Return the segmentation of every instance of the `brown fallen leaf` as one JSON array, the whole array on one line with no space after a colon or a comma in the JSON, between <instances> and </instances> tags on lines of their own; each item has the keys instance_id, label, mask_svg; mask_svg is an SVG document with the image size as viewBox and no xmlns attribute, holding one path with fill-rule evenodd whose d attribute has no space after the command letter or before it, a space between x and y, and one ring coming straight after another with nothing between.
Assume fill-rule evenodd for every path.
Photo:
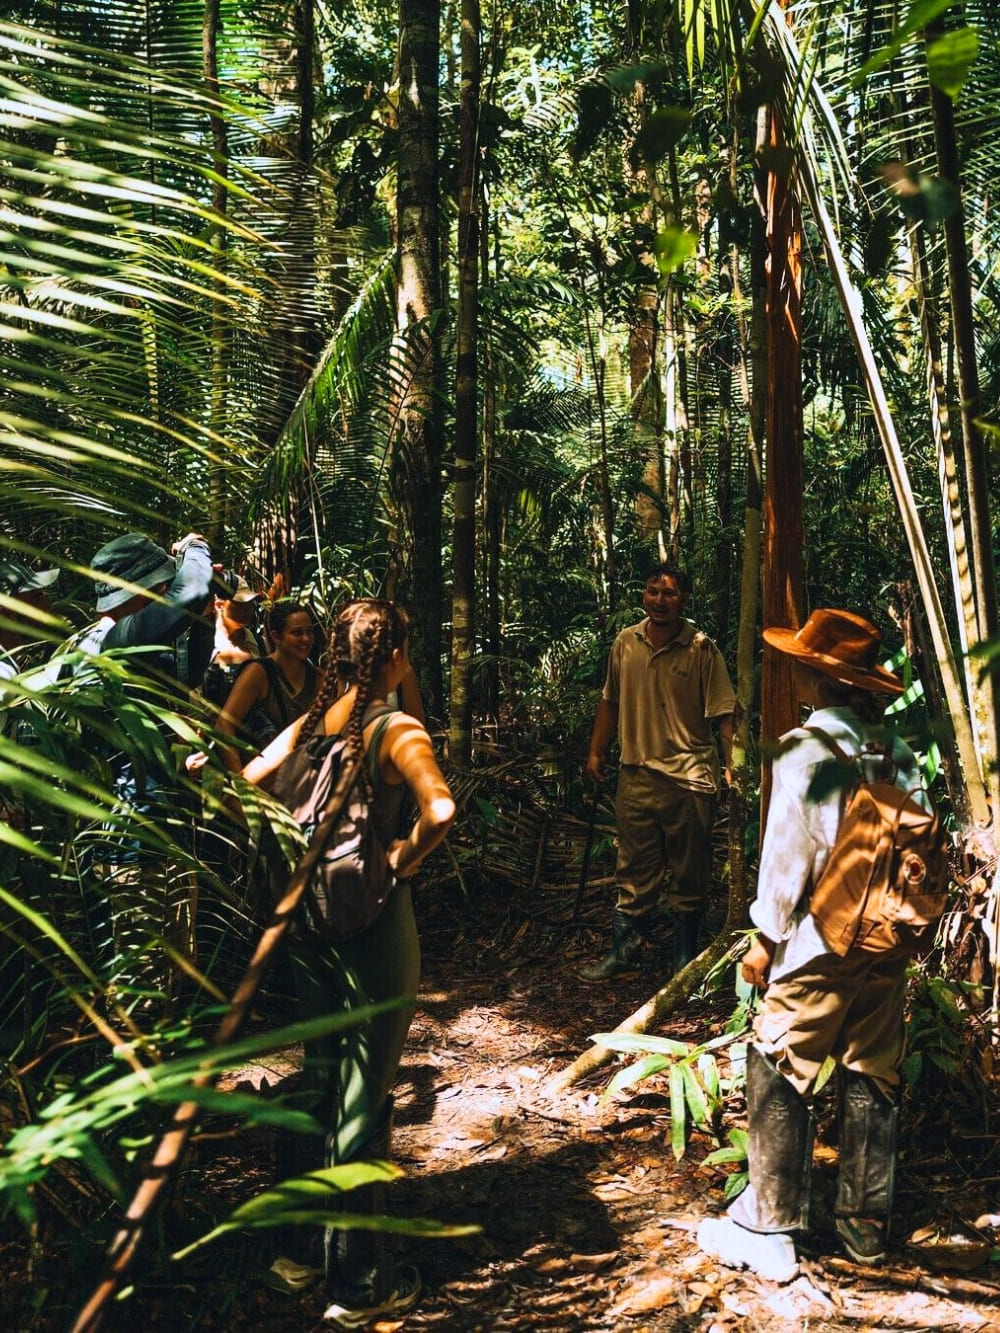
<instances>
[{"instance_id":1,"label":"brown fallen leaf","mask_svg":"<svg viewBox=\"0 0 1000 1333\"><path fill-rule=\"evenodd\" d=\"M618 1251L595 1254L582 1254L574 1253L569 1260L571 1266L578 1272L593 1273L601 1271L613 1265L621 1257Z\"/></svg>"},{"instance_id":2,"label":"brown fallen leaf","mask_svg":"<svg viewBox=\"0 0 1000 1333\"><path fill-rule=\"evenodd\" d=\"M607 1314L608 1319L658 1310L676 1303L678 1295L678 1286L675 1279L664 1277L652 1279L641 1279L626 1290L614 1306Z\"/></svg>"}]
</instances>

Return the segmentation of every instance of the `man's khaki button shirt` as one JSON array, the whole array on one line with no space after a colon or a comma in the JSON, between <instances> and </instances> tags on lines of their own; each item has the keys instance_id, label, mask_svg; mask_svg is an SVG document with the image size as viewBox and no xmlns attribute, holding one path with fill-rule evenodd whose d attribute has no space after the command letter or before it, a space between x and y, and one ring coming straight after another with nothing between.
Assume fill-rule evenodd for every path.
<instances>
[{"instance_id":1,"label":"man's khaki button shirt","mask_svg":"<svg viewBox=\"0 0 1000 1333\"><path fill-rule=\"evenodd\" d=\"M660 772L687 789L713 794L719 786L719 759L709 720L733 713L736 698L722 655L714 643L689 621L683 620L677 637L664 647L655 650L646 636L648 618L622 631L612 645L602 697L618 705L618 730L622 765L642 765Z\"/></svg>"}]
</instances>

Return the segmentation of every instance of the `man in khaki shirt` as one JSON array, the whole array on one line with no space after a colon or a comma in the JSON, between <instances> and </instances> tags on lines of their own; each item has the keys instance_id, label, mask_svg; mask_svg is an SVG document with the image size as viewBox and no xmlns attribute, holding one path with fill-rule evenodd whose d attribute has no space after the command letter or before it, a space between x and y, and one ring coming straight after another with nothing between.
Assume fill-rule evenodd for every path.
<instances>
[{"instance_id":1,"label":"man in khaki shirt","mask_svg":"<svg viewBox=\"0 0 1000 1333\"><path fill-rule=\"evenodd\" d=\"M685 572L669 565L656 565L647 577L643 597L646 619L620 633L612 646L604 689L596 712L586 772L596 783L602 779L604 754L616 732L622 754L615 805L619 845L616 875L619 896L612 917L612 947L607 957L580 972L585 981L602 981L635 969L652 914L669 871L668 904L674 916L674 970L679 970L696 954L698 930L712 871L711 834L719 785L719 759L711 723L718 724L728 777L735 696L721 653L712 641L683 616L691 586Z\"/></svg>"}]
</instances>

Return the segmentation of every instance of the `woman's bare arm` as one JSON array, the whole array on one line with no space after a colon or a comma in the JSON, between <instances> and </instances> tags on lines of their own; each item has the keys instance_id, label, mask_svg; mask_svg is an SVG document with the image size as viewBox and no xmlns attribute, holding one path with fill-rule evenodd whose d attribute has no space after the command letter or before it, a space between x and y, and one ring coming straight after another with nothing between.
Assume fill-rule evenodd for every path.
<instances>
[{"instance_id":1,"label":"woman's bare arm","mask_svg":"<svg viewBox=\"0 0 1000 1333\"><path fill-rule=\"evenodd\" d=\"M410 790L418 806L418 818L407 838L397 840L386 850L389 862L398 877L407 878L414 874L422 861L445 837L455 818L456 807L448 785L439 767L427 731L410 715L402 714L392 719L387 726L383 756L383 774L391 782L394 770Z\"/></svg>"},{"instance_id":2,"label":"woman's bare arm","mask_svg":"<svg viewBox=\"0 0 1000 1333\"><path fill-rule=\"evenodd\" d=\"M242 769L242 777L251 784L266 787L268 779L291 752L297 747L300 733L305 720L305 715L296 719L272 740L260 755L255 756Z\"/></svg>"}]
</instances>

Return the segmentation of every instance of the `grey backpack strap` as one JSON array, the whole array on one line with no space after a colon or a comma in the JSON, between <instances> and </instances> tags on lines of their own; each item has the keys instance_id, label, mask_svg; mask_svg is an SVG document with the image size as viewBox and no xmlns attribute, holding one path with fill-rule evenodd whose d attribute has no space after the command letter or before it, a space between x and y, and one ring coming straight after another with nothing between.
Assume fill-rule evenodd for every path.
<instances>
[{"instance_id":1,"label":"grey backpack strap","mask_svg":"<svg viewBox=\"0 0 1000 1333\"><path fill-rule=\"evenodd\" d=\"M379 774L378 770L381 742L389 720L401 711L386 704L368 708L362 720L363 729L376 720L377 724L365 751L367 771L370 782L374 785L378 779Z\"/></svg>"}]
</instances>

